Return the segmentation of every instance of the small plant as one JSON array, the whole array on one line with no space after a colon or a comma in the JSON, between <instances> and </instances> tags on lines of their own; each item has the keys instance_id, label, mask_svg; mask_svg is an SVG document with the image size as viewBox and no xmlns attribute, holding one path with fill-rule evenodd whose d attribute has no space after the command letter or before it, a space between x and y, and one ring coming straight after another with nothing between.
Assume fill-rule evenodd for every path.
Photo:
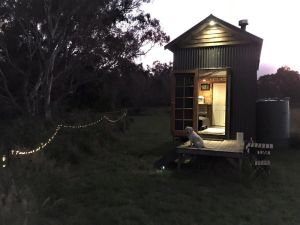
<instances>
[{"instance_id":1,"label":"small plant","mask_svg":"<svg viewBox=\"0 0 300 225\"><path fill-rule=\"evenodd\" d=\"M300 134L298 133L291 133L290 138L290 147L293 148L300 148Z\"/></svg>"},{"instance_id":2,"label":"small plant","mask_svg":"<svg viewBox=\"0 0 300 225\"><path fill-rule=\"evenodd\" d=\"M0 177L2 181L0 185L0 220L2 225L7 225L22 224L24 225L29 224L32 216L37 213L37 207L36 200L29 186L18 186L13 178L9 175L3 179L3 172ZM4 183L3 180L7 180Z\"/></svg>"}]
</instances>

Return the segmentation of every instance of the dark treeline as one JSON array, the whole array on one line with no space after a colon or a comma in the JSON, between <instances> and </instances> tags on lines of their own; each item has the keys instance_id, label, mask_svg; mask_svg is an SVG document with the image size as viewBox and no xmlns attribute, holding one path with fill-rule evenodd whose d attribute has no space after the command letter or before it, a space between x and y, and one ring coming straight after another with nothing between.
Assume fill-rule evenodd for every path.
<instances>
[{"instance_id":1,"label":"dark treeline","mask_svg":"<svg viewBox=\"0 0 300 225\"><path fill-rule=\"evenodd\" d=\"M172 68L171 64L162 63L158 62L154 62L152 66L144 69L141 64L137 65L129 62L121 66L117 70L102 77L102 79L94 83L81 86L75 94L66 101L69 108L89 108L98 110L105 109L112 109L128 107L135 110L139 110L144 107L148 107L165 106L170 104L170 76Z\"/></svg>"},{"instance_id":2,"label":"dark treeline","mask_svg":"<svg viewBox=\"0 0 300 225\"><path fill-rule=\"evenodd\" d=\"M119 107L140 107L146 104L151 105L167 104L169 96L167 82L170 65L155 63L153 68L144 69L135 63L136 58L146 53L145 46L162 45L169 41L169 37L161 30L159 21L141 10L141 5L150 1L148 0L19 0L2 0L0 6L0 114L14 116L22 115L37 116L49 119L63 111L76 108L89 107L101 110L109 110Z\"/></svg>"},{"instance_id":3,"label":"dark treeline","mask_svg":"<svg viewBox=\"0 0 300 225\"><path fill-rule=\"evenodd\" d=\"M300 75L298 71L291 70L289 67L280 67L275 74L265 75L259 78L258 83L258 97L261 98L282 98L289 97L292 104L293 103L300 104Z\"/></svg>"}]
</instances>

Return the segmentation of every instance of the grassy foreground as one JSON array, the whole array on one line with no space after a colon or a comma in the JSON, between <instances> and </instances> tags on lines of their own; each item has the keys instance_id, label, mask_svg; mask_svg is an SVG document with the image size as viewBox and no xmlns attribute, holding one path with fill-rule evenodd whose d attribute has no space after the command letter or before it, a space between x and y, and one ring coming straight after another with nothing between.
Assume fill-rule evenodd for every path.
<instances>
[{"instance_id":1,"label":"grassy foreground","mask_svg":"<svg viewBox=\"0 0 300 225\"><path fill-rule=\"evenodd\" d=\"M287 150L276 152L272 155L272 167L270 177L249 178L249 172L246 168L240 178L236 170L221 160L211 160L196 169L186 169L179 173L175 170L158 170L153 167L153 163L177 144L172 141L169 130L169 115L166 110L150 110L144 112L139 116L135 116L128 130L124 133L119 133L109 138L108 143L104 144L97 142L97 129L80 133L77 138L84 136L89 142L79 146L71 146L76 152L87 151L88 153L77 154L76 163L66 165L62 162L57 162L42 155L37 156L29 161L16 162L13 167L1 172L1 198L6 201L0 209L0 224L32 224L79 225L126 224L130 225L139 224L151 225L176 224L180 225L215 224L229 225L236 224L300 224L300 217L299 213L300 205L300 149ZM49 150L62 151L69 146L59 147L73 134L68 134L60 138ZM16 195L19 199L15 200Z\"/></svg>"}]
</instances>

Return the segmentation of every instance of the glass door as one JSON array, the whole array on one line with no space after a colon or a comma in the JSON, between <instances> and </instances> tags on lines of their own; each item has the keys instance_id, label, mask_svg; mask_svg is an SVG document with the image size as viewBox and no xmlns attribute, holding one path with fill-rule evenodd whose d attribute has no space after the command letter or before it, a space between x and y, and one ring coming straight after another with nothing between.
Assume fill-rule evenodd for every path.
<instances>
[{"instance_id":1,"label":"glass door","mask_svg":"<svg viewBox=\"0 0 300 225\"><path fill-rule=\"evenodd\" d=\"M193 127L194 104L194 73L179 73L175 74L175 99L174 112L175 116L174 123L174 127L175 131L178 131L183 130L188 126Z\"/></svg>"}]
</instances>

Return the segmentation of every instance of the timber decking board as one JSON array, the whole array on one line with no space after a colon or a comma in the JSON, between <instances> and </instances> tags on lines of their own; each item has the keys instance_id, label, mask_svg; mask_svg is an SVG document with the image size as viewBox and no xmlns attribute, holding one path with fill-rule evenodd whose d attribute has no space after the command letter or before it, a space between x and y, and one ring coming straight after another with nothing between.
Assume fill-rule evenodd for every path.
<instances>
[{"instance_id":1,"label":"timber decking board","mask_svg":"<svg viewBox=\"0 0 300 225\"><path fill-rule=\"evenodd\" d=\"M236 140L226 140L220 141L204 140L204 142L205 148L197 149L199 148L192 147L188 147L190 146L190 142L189 141L177 147L177 153L184 154L205 155L228 157L238 158L242 157L244 149L244 145L239 144Z\"/></svg>"}]
</instances>

